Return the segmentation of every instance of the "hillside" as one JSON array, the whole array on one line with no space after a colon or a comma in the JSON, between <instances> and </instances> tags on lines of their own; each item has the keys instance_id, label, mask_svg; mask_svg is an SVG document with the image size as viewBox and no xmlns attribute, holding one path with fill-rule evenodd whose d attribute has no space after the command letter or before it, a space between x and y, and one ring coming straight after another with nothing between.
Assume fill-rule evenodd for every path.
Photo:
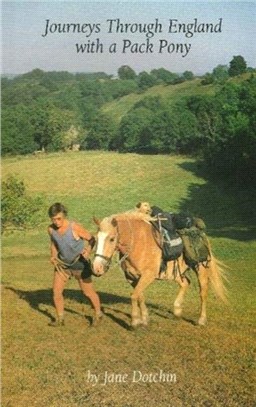
<instances>
[{"instance_id":1,"label":"hillside","mask_svg":"<svg viewBox=\"0 0 256 407\"><path fill-rule=\"evenodd\" d=\"M190 96L203 95L214 95L221 85L212 84L203 86L201 83L202 78L195 78L195 79L174 85L167 85L165 84L154 86L142 93L133 93L110 102L106 103L101 107L101 111L110 115L115 122L119 123L124 115L139 101L146 97L158 96L173 105L183 98ZM233 83L239 83L249 78L251 74L247 73L237 77L229 79L228 82Z\"/></svg>"},{"instance_id":2,"label":"hillside","mask_svg":"<svg viewBox=\"0 0 256 407\"><path fill-rule=\"evenodd\" d=\"M251 182L256 172L255 154L256 148L255 131L255 111L256 79L251 71L231 78L225 71L225 78L218 79L209 73L202 78L191 78L174 77L173 81L160 79L145 72L132 79L113 79L107 76L95 78L84 74L73 75L67 72L46 72L35 70L29 73L11 80L4 78L2 86L2 155L28 154L40 150L49 152L71 150L75 147L82 150L102 150L148 154L184 154L204 157L206 163L212 170L219 168L229 176L240 179L241 169L244 175L242 182L247 181Z\"/></svg>"},{"instance_id":3,"label":"hillside","mask_svg":"<svg viewBox=\"0 0 256 407\"><path fill-rule=\"evenodd\" d=\"M212 85L204 86L201 85L201 78L196 78L196 79L189 81L184 82L180 84L174 85L158 85L151 88L142 93L133 93L108 103L106 103L101 107L102 112L107 113L118 123L119 123L123 116L139 101L146 97L160 96L163 100L174 104L184 97L193 95L210 94L215 94L216 87Z\"/></svg>"}]
</instances>

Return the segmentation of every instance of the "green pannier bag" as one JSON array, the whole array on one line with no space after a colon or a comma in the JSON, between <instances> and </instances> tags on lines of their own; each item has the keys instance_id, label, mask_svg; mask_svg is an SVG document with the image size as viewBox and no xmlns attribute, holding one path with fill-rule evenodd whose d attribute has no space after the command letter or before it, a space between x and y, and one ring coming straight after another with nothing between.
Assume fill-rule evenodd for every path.
<instances>
[{"instance_id":1,"label":"green pannier bag","mask_svg":"<svg viewBox=\"0 0 256 407\"><path fill-rule=\"evenodd\" d=\"M194 218L193 226L188 228L178 229L177 231L181 238L183 242L184 250L183 248L184 259L186 263L189 267L194 268L200 263L206 262L210 260L210 253L209 242L205 232L204 231L205 225L203 221L198 218Z\"/></svg>"}]
</instances>

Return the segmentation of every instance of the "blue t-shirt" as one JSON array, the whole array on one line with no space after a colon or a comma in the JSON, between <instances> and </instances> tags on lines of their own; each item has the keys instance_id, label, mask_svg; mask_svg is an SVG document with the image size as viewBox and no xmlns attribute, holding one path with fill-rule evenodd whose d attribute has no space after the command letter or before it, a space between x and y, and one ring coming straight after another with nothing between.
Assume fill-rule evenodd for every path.
<instances>
[{"instance_id":1,"label":"blue t-shirt","mask_svg":"<svg viewBox=\"0 0 256 407\"><path fill-rule=\"evenodd\" d=\"M70 222L67 229L64 234L60 234L57 230L53 229L51 233L51 238L57 249L59 258L64 262L70 264L76 259L78 255L82 253L85 246L85 242L82 238L76 239L73 234L72 226L72 222Z\"/></svg>"}]
</instances>

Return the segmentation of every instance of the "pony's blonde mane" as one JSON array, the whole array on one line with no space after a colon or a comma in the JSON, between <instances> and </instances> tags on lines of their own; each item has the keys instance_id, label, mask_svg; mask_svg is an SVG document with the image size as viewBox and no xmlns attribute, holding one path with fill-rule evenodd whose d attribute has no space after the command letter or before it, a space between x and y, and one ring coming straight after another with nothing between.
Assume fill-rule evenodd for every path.
<instances>
[{"instance_id":1,"label":"pony's blonde mane","mask_svg":"<svg viewBox=\"0 0 256 407\"><path fill-rule=\"evenodd\" d=\"M141 220L147 223L149 223L154 220L156 219L148 214L142 213L137 211L131 210L132 211L127 211L122 213L114 214L107 218L110 219L110 220L114 218L118 220Z\"/></svg>"}]
</instances>

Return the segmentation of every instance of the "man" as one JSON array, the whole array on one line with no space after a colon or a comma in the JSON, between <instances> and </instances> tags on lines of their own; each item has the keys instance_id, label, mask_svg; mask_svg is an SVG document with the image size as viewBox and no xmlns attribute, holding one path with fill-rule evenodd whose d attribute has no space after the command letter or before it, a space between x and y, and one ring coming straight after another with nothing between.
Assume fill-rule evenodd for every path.
<instances>
[{"instance_id":1,"label":"man","mask_svg":"<svg viewBox=\"0 0 256 407\"><path fill-rule=\"evenodd\" d=\"M80 224L68 220L67 215L67 209L60 203L55 203L49 208L48 213L52 223L48 228L48 232L51 240L50 252L51 250L51 262L55 267L54 271L53 290L53 298L57 316L56 320L48 325L57 327L64 325L64 302L63 291L68 280L73 276L77 279L81 289L84 294L90 301L95 312L95 317L92 324L95 325L102 319L102 314L99 297L93 287L91 277L92 273L89 258L92 249L95 243L95 238L85 229ZM84 244L87 240L87 245Z\"/></svg>"}]
</instances>

